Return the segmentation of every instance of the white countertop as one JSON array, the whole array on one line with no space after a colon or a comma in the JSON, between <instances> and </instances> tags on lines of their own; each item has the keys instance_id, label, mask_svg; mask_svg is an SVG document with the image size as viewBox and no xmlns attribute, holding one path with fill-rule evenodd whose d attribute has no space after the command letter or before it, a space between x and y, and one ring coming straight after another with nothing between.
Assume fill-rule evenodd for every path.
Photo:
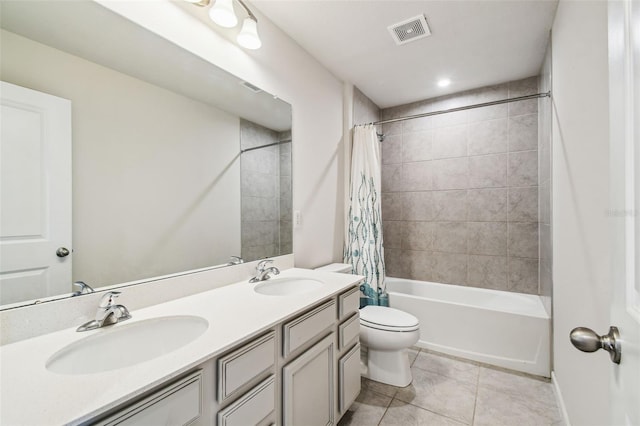
<instances>
[{"instance_id":1,"label":"white countertop","mask_svg":"<svg viewBox=\"0 0 640 426\"><path fill-rule=\"evenodd\" d=\"M161 316L186 315L201 316L209 322L209 327L201 336L178 350L148 361L125 368L92 374L66 375L50 372L45 367L47 359L65 346L88 336L104 332L119 325L82 333L76 332L77 324L67 329L0 347L0 424L4 426L23 425L53 425L81 423L107 411L184 372L224 352L242 341L271 327L286 318L301 312L323 299L337 294L359 282L363 277L293 268L282 272L278 277L314 278L324 281L325 286L306 293L288 296L266 296L253 291L255 285L245 281L131 312L132 318L121 325ZM120 301L126 305L126 287Z\"/></svg>"}]
</instances>

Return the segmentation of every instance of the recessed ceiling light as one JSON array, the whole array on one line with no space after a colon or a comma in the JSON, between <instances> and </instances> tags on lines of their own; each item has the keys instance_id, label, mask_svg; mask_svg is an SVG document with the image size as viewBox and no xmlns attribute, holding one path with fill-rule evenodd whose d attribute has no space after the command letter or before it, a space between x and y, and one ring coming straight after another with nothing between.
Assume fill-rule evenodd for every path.
<instances>
[{"instance_id":1,"label":"recessed ceiling light","mask_svg":"<svg viewBox=\"0 0 640 426\"><path fill-rule=\"evenodd\" d=\"M451 82L450 79L446 79L446 78L438 81L437 84L440 87L445 87L449 86Z\"/></svg>"}]
</instances>

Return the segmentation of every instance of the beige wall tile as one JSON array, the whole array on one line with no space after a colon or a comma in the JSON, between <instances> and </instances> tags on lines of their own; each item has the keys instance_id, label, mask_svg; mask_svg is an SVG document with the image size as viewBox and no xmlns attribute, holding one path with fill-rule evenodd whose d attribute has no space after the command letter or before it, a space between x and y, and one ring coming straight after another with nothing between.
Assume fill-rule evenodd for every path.
<instances>
[{"instance_id":1,"label":"beige wall tile","mask_svg":"<svg viewBox=\"0 0 640 426\"><path fill-rule=\"evenodd\" d=\"M538 187L527 187L523 188L508 188L508 220L512 222L538 222Z\"/></svg>"},{"instance_id":2,"label":"beige wall tile","mask_svg":"<svg viewBox=\"0 0 640 426\"><path fill-rule=\"evenodd\" d=\"M507 188L492 188L490 189L472 189L468 190L468 221L507 221Z\"/></svg>"},{"instance_id":3,"label":"beige wall tile","mask_svg":"<svg viewBox=\"0 0 640 426\"><path fill-rule=\"evenodd\" d=\"M533 258L538 258L538 223L510 223L508 227L508 248L510 256Z\"/></svg>"},{"instance_id":4,"label":"beige wall tile","mask_svg":"<svg viewBox=\"0 0 640 426\"><path fill-rule=\"evenodd\" d=\"M429 221L434 220L434 213L436 206L432 192L409 192L404 193L403 214L402 219L409 221Z\"/></svg>"},{"instance_id":5,"label":"beige wall tile","mask_svg":"<svg viewBox=\"0 0 640 426\"><path fill-rule=\"evenodd\" d=\"M507 256L507 222L469 222L467 230L468 234L468 252L471 254Z\"/></svg>"},{"instance_id":6,"label":"beige wall tile","mask_svg":"<svg viewBox=\"0 0 640 426\"><path fill-rule=\"evenodd\" d=\"M432 174L433 190L467 189L468 185L469 167L469 158L464 157L460 158L432 160Z\"/></svg>"},{"instance_id":7,"label":"beige wall tile","mask_svg":"<svg viewBox=\"0 0 640 426\"><path fill-rule=\"evenodd\" d=\"M395 134L393 135L386 135L384 140L381 144L381 152L382 164L393 164L402 163L402 134Z\"/></svg>"},{"instance_id":8,"label":"beige wall tile","mask_svg":"<svg viewBox=\"0 0 640 426\"><path fill-rule=\"evenodd\" d=\"M432 154L433 159L451 158L458 157L463 157L467 156L467 126L462 125L435 129L433 133Z\"/></svg>"},{"instance_id":9,"label":"beige wall tile","mask_svg":"<svg viewBox=\"0 0 640 426\"><path fill-rule=\"evenodd\" d=\"M469 257L465 254L454 254L450 253L434 252L433 255L433 280L436 282L462 285L466 285L467 273L467 259Z\"/></svg>"},{"instance_id":10,"label":"beige wall tile","mask_svg":"<svg viewBox=\"0 0 640 426\"><path fill-rule=\"evenodd\" d=\"M433 225L433 250L437 251L455 253L467 253L467 224L464 222L435 222Z\"/></svg>"},{"instance_id":11,"label":"beige wall tile","mask_svg":"<svg viewBox=\"0 0 640 426\"><path fill-rule=\"evenodd\" d=\"M509 118L508 125L509 130L508 134L509 138L509 151L513 152L515 151L536 150L538 145L538 114L527 114Z\"/></svg>"},{"instance_id":12,"label":"beige wall tile","mask_svg":"<svg viewBox=\"0 0 640 426\"><path fill-rule=\"evenodd\" d=\"M477 287L501 290L507 290L507 256L502 256L469 255L468 266L468 276L467 285Z\"/></svg>"},{"instance_id":13,"label":"beige wall tile","mask_svg":"<svg viewBox=\"0 0 640 426\"><path fill-rule=\"evenodd\" d=\"M495 154L469 157L469 188L478 188L505 187L507 183L507 154L503 153L499 154Z\"/></svg>"},{"instance_id":14,"label":"beige wall tile","mask_svg":"<svg viewBox=\"0 0 640 426\"><path fill-rule=\"evenodd\" d=\"M483 121L468 125L468 149L469 155L480 155L506 152L508 147L508 122L506 118Z\"/></svg>"},{"instance_id":15,"label":"beige wall tile","mask_svg":"<svg viewBox=\"0 0 640 426\"><path fill-rule=\"evenodd\" d=\"M432 153L433 131L420 131L419 132L403 133L402 138L402 148L401 152L402 156L402 161L405 163L428 160L432 159Z\"/></svg>"},{"instance_id":16,"label":"beige wall tile","mask_svg":"<svg viewBox=\"0 0 640 426\"><path fill-rule=\"evenodd\" d=\"M402 237L402 248L409 250L432 250L434 229L434 223L430 222L403 222Z\"/></svg>"},{"instance_id":17,"label":"beige wall tile","mask_svg":"<svg viewBox=\"0 0 640 426\"><path fill-rule=\"evenodd\" d=\"M538 179L538 160L537 151L524 151L522 152L515 152L509 153L508 168L508 183L510 187L532 186L536 186Z\"/></svg>"},{"instance_id":18,"label":"beige wall tile","mask_svg":"<svg viewBox=\"0 0 640 426\"><path fill-rule=\"evenodd\" d=\"M420 162L403 163L402 167L400 188L405 191L420 191L431 190L433 187L433 179L434 167L432 161L422 161Z\"/></svg>"},{"instance_id":19,"label":"beige wall tile","mask_svg":"<svg viewBox=\"0 0 640 426\"><path fill-rule=\"evenodd\" d=\"M433 191L431 196L432 218L429 220L444 221L467 221L467 190L458 190L456 191Z\"/></svg>"}]
</instances>

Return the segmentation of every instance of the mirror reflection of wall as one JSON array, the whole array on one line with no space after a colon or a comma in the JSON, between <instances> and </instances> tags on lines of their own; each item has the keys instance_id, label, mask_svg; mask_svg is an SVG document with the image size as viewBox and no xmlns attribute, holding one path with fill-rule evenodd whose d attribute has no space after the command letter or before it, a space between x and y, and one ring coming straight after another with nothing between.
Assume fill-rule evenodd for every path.
<instances>
[{"instance_id":1,"label":"mirror reflection of wall","mask_svg":"<svg viewBox=\"0 0 640 426\"><path fill-rule=\"evenodd\" d=\"M228 262L229 255L240 252L239 125L239 118L213 107L28 39L3 31L3 59L2 76L5 81L72 100L73 166L73 279L103 286Z\"/></svg>"},{"instance_id":2,"label":"mirror reflection of wall","mask_svg":"<svg viewBox=\"0 0 640 426\"><path fill-rule=\"evenodd\" d=\"M250 91L246 83L91 2L38 3L4 1L2 5L2 16L0 72L3 81L71 101L72 150L72 254L63 260L73 263L72 280L65 283L67 296L72 291L71 281L81 280L96 288L204 268L227 265L231 256L246 255L250 259L291 252L291 229L281 226L281 214L286 219L291 212L290 143L271 148L272 161L257 160L253 177L265 172L263 166L268 165L276 183L271 193L265 192L260 179L254 181L241 174L241 123L252 123L275 141L290 140L291 106L264 91ZM244 228L241 212L242 194L257 201L257 209L269 198L276 204L275 213L254 209L255 226ZM7 274L0 270L0 305L60 295L60 285L56 291L30 289L19 298L13 291L11 300L3 300L1 286ZM103 28L119 28L110 37L111 51L98 49L90 38L104 36ZM268 243L263 233L265 221L274 236ZM61 33L55 22L65 22L65 30Z\"/></svg>"},{"instance_id":3,"label":"mirror reflection of wall","mask_svg":"<svg viewBox=\"0 0 640 426\"><path fill-rule=\"evenodd\" d=\"M242 257L247 261L290 253L292 252L292 227L291 155L291 131L277 132L246 120L241 120L240 127L241 155L242 219Z\"/></svg>"}]
</instances>

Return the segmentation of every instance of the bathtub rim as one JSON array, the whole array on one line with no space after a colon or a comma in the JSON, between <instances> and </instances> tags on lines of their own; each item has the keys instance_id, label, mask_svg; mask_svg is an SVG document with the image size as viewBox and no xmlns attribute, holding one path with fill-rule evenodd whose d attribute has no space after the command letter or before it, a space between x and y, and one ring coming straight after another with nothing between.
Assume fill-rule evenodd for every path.
<instances>
[{"instance_id":1,"label":"bathtub rim","mask_svg":"<svg viewBox=\"0 0 640 426\"><path fill-rule=\"evenodd\" d=\"M448 284L429 281L412 280L412 279L385 276L385 287L388 294L398 294L403 296L451 304L461 306L498 311L506 313L526 316L550 320L551 317L544 306L541 296L531 294L505 291L503 290L489 289L453 284ZM420 285L425 283L430 285L448 287L453 286L456 290L465 289L462 291L478 292L510 297L516 295L532 300L535 304L535 310L529 310L525 312L515 309L511 309L507 306L498 307L494 306L488 307L481 304L474 304L455 300L435 298L416 294L390 290L386 285L389 279L393 281L405 281L414 284Z\"/></svg>"}]
</instances>

